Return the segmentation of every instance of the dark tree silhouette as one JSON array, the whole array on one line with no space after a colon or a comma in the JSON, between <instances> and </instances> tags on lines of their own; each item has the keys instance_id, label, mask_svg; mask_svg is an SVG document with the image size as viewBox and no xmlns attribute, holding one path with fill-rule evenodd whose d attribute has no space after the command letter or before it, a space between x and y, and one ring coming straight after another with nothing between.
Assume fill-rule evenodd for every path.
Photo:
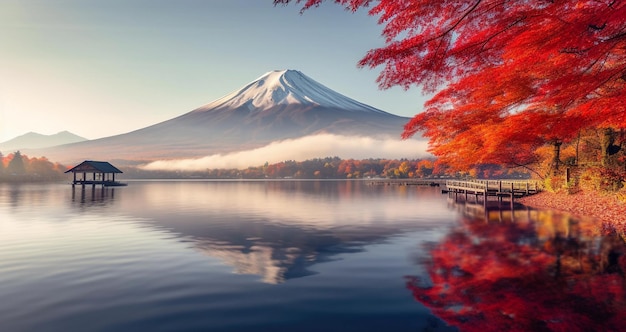
<instances>
[{"instance_id":1,"label":"dark tree silhouette","mask_svg":"<svg viewBox=\"0 0 626 332\"><path fill-rule=\"evenodd\" d=\"M9 174L22 175L26 173L26 169L23 157L20 152L21 151L16 151L13 155L7 166L7 173Z\"/></svg>"}]
</instances>

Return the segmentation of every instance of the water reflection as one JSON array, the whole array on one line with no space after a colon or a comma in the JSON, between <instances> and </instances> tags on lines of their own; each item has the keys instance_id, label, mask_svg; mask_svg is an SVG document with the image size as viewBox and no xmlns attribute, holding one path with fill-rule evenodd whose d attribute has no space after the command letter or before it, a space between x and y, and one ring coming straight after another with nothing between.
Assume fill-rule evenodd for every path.
<instances>
[{"instance_id":1,"label":"water reflection","mask_svg":"<svg viewBox=\"0 0 626 332\"><path fill-rule=\"evenodd\" d=\"M0 298L12 299L0 303L0 331L70 331L81 330L118 331L195 330L232 331L248 330L371 331L451 331L426 308L464 330L623 330L625 249L622 240L615 236L603 237L588 222L550 211L496 209L492 204L481 210L480 206L448 204L437 188L370 186L361 182L292 182L138 182L122 188L86 188L85 197L78 186L72 198L71 185L30 185L17 188L0 185Z\"/></svg>"},{"instance_id":2,"label":"water reflection","mask_svg":"<svg viewBox=\"0 0 626 332\"><path fill-rule=\"evenodd\" d=\"M438 190L430 188L390 188L382 186L369 186L365 183L353 182L326 182L312 181L270 182L207 182L191 183L177 182L153 184L149 183L135 184L123 189L122 195L133 195L130 199L122 198L118 202L138 216L152 220L152 224L169 232L209 256L218 258L232 267L235 273L259 275L264 283L281 283L287 280L316 274L310 267L316 264L335 260L339 254L361 252L365 245L381 243L394 236L419 229L432 229L434 225L445 225L451 221L453 213L440 204L432 204L433 200L442 199ZM132 187L142 194L135 194L127 190ZM436 218L425 218L431 214L436 214Z\"/></svg>"},{"instance_id":3,"label":"water reflection","mask_svg":"<svg viewBox=\"0 0 626 332\"><path fill-rule=\"evenodd\" d=\"M329 228L347 225L376 225L388 222L395 223L396 219L410 220L422 223L436 223L451 215L440 205L441 195L436 188L417 188L381 186L371 186L361 181L293 181L236 182L182 182L136 183L123 189L126 196L120 201L126 209L143 214L151 213L158 220L164 214L171 214L172 210L177 212L177 218L220 215L224 216L241 215L252 218L262 218L271 223L283 222L291 225L298 224L309 227L320 228Z\"/></svg>"},{"instance_id":4,"label":"water reflection","mask_svg":"<svg viewBox=\"0 0 626 332\"><path fill-rule=\"evenodd\" d=\"M406 293L403 276L421 271L409 258L416 243L439 240L457 218L457 212L447 209L439 190L431 188L372 186L357 182L293 182L280 183L196 182L137 182L115 190L87 187L84 193L77 186L73 194L70 184L25 185L18 189L0 184L0 297L11 301L0 301L0 331L254 331L308 330L313 331L398 331L442 330L442 323Z\"/></svg>"},{"instance_id":5,"label":"water reflection","mask_svg":"<svg viewBox=\"0 0 626 332\"><path fill-rule=\"evenodd\" d=\"M71 189L71 199L73 203L78 203L82 206L101 205L110 204L114 202L115 196L115 188L110 188L102 186L75 186L73 185Z\"/></svg>"},{"instance_id":6,"label":"water reflection","mask_svg":"<svg viewBox=\"0 0 626 332\"><path fill-rule=\"evenodd\" d=\"M481 211L476 205L466 204L455 207L464 213L459 225L447 234L444 239L428 248L431 257L425 262L429 276L413 276L408 278L407 286L418 300L432 309L436 315L466 331L504 330L531 331L551 330L572 331L623 330L626 323L626 281L624 273L626 264L624 239L616 234L602 236L593 221L576 219L568 215L550 211L540 211L527 209L502 211L489 210Z\"/></svg>"},{"instance_id":7,"label":"water reflection","mask_svg":"<svg viewBox=\"0 0 626 332\"><path fill-rule=\"evenodd\" d=\"M26 206L35 206L48 199L50 188L46 188L38 185L14 183L0 183L0 206L7 206L13 209L19 209Z\"/></svg>"},{"instance_id":8,"label":"water reflection","mask_svg":"<svg viewBox=\"0 0 626 332\"><path fill-rule=\"evenodd\" d=\"M241 225L235 229L214 229L209 232L204 232L198 228L192 232L179 233L179 235L193 240L194 246L209 256L218 258L234 268L234 273L253 274L261 276L263 281L269 283L281 283L289 279L308 276L316 273L308 269L315 264L332 261L340 254L362 252L365 246L384 242L389 238L403 232L398 229L373 228L361 229L351 229L347 228L332 230L325 230L304 229L287 225L264 223L251 223ZM182 229L169 228L169 232L186 232Z\"/></svg>"}]
</instances>

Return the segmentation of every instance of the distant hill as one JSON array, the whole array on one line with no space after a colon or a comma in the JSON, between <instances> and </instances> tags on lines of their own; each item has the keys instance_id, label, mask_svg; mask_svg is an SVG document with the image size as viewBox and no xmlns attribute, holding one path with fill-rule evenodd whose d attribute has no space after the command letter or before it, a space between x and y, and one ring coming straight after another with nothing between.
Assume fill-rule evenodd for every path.
<instances>
[{"instance_id":1,"label":"distant hill","mask_svg":"<svg viewBox=\"0 0 626 332\"><path fill-rule=\"evenodd\" d=\"M6 154L14 152L18 150L37 149L78 142L86 141L87 139L79 136L67 131L63 131L56 134L50 135L45 135L33 132L30 132L7 141L0 143L0 151Z\"/></svg>"},{"instance_id":2,"label":"distant hill","mask_svg":"<svg viewBox=\"0 0 626 332\"><path fill-rule=\"evenodd\" d=\"M399 139L404 125L410 119L388 113L354 100L334 91L296 70L279 70L269 72L239 89L211 103L172 119L124 134L40 150L35 154L48 156L49 159L69 164L87 159L102 160L145 160L193 158L215 154L227 153L262 147L276 141L299 138L319 134L330 134Z\"/></svg>"}]
</instances>

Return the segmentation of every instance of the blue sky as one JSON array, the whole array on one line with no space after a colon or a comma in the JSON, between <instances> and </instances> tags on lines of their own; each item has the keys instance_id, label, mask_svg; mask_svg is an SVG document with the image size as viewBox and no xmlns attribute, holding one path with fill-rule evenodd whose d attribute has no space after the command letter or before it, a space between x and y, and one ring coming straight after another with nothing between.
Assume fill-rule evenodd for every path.
<instances>
[{"instance_id":1,"label":"blue sky","mask_svg":"<svg viewBox=\"0 0 626 332\"><path fill-rule=\"evenodd\" d=\"M417 87L405 92L399 88L379 90L375 81L380 69L357 68L356 63L368 50L384 44L376 18L367 16L366 12L351 13L338 6L329 3L300 15L298 5L274 7L271 0L54 0L1 0L0 5L0 137L1 142L30 131L46 134L67 130L90 139L124 133L181 115L231 92L269 71L277 69L296 69L323 84L352 98L397 115L412 116L421 111L425 99Z\"/></svg>"}]
</instances>

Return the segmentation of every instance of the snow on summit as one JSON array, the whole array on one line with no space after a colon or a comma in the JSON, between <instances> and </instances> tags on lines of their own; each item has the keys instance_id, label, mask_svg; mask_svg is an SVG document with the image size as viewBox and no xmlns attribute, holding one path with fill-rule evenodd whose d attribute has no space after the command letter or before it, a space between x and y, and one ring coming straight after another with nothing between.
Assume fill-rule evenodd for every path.
<instances>
[{"instance_id":1,"label":"snow on summit","mask_svg":"<svg viewBox=\"0 0 626 332\"><path fill-rule=\"evenodd\" d=\"M334 91L296 70L276 70L267 73L249 83L239 90L231 93L201 108L202 110L222 108L236 108L245 106L252 111L262 111L278 105L298 104L342 109L352 111L360 111L380 113L387 113L380 110L352 99Z\"/></svg>"}]
</instances>

